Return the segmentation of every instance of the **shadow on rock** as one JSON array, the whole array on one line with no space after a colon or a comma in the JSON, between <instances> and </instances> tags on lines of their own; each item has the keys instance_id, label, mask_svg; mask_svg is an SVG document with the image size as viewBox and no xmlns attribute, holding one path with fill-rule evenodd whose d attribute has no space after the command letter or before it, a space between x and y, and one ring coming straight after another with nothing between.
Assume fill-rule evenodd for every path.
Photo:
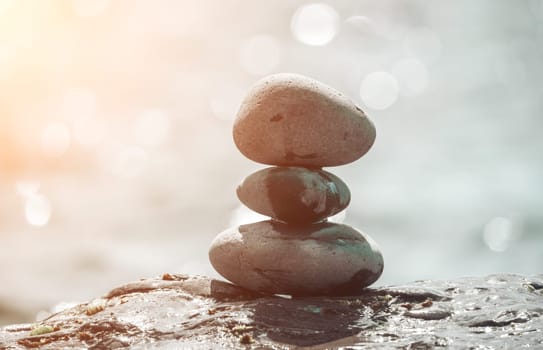
<instances>
[{"instance_id":1,"label":"shadow on rock","mask_svg":"<svg viewBox=\"0 0 543 350\"><path fill-rule=\"evenodd\" d=\"M358 334L361 330L374 324L369 317L365 316L369 314L366 305L352 305L347 299L337 300L332 299L327 300L312 298L298 299L268 298L257 301L254 305L253 321L256 327L263 329L267 333L267 337L274 341L291 345L304 346L309 346L321 344Z\"/></svg>"}]
</instances>

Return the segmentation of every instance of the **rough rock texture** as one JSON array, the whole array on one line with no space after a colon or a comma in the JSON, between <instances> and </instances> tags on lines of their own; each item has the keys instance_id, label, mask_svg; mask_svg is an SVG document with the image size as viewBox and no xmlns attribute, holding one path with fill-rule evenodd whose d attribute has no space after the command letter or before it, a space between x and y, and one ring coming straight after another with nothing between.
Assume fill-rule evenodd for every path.
<instances>
[{"instance_id":1,"label":"rough rock texture","mask_svg":"<svg viewBox=\"0 0 543 350\"><path fill-rule=\"evenodd\" d=\"M102 298L55 314L35 325L14 325L0 329L0 349L24 349L28 348L55 349L69 348L110 349L129 347L136 349L438 349L498 349L543 348L543 275L524 277L516 275L495 275L479 278L467 278L448 281L421 281L402 286L369 289L362 295L350 297L288 299L276 296L265 296L249 292L229 284L208 278L166 274L161 278L144 280L126 285L113 290Z\"/></svg>"}]
</instances>

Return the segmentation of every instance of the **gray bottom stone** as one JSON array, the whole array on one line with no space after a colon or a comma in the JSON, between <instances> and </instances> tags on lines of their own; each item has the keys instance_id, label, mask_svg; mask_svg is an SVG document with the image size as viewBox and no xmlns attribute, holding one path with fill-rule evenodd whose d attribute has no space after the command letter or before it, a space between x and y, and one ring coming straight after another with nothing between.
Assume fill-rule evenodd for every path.
<instances>
[{"instance_id":1,"label":"gray bottom stone","mask_svg":"<svg viewBox=\"0 0 543 350\"><path fill-rule=\"evenodd\" d=\"M225 278L238 285L252 290L274 294L303 295L356 295L379 278L383 269L383 258L375 242L369 237L346 225L330 223L322 223L298 227L271 221L260 222L229 229L218 235L213 242L209 254L210 260L215 269Z\"/></svg>"}]
</instances>

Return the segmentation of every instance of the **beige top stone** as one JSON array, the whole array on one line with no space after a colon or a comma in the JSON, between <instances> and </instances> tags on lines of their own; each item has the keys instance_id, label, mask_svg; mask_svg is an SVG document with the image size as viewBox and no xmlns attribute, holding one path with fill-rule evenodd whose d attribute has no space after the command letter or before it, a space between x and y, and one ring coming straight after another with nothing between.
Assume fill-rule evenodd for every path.
<instances>
[{"instance_id":1,"label":"beige top stone","mask_svg":"<svg viewBox=\"0 0 543 350\"><path fill-rule=\"evenodd\" d=\"M296 74L282 73L265 77L256 84L242 103L234 124L233 133L234 140L239 150L248 158L256 162L273 165L316 167L335 166L353 162L365 154L373 145L376 135L374 126L362 110L343 94L334 89L315 80Z\"/></svg>"}]
</instances>

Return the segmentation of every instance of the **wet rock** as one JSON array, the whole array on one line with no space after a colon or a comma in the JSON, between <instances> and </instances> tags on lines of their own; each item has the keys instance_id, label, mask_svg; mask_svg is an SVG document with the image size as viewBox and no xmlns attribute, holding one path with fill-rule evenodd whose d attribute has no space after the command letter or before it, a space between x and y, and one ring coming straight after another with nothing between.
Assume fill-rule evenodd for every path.
<instances>
[{"instance_id":1,"label":"wet rock","mask_svg":"<svg viewBox=\"0 0 543 350\"><path fill-rule=\"evenodd\" d=\"M350 192L346 184L336 176L323 170L315 170L299 167L271 167L256 172L248 176L237 189L238 198L249 208L259 213L288 223L303 224L318 222L341 211L346 208L350 200Z\"/></svg>"},{"instance_id":2,"label":"wet rock","mask_svg":"<svg viewBox=\"0 0 543 350\"><path fill-rule=\"evenodd\" d=\"M300 227L296 227L272 221L263 221L227 230L217 236L213 242L209 254L210 260L214 268L223 276L232 282L248 289L271 294L306 295L348 295L359 294L364 288L377 280L383 271L383 258L375 242L365 235L346 225L331 223L321 223Z\"/></svg>"},{"instance_id":3,"label":"wet rock","mask_svg":"<svg viewBox=\"0 0 543 350\"><path fill-rule=\"evenodd\" d=\"M533 286L543 285L543 275L528 277L513 275L498 275L442 281L421 281L394 287L367 288L361 295L346 297L287 298L261 295L223 282L203 277L167 274L160 278L142 280L117 288L104 296L105 310L87 316L87 302L63 311L35 324L12 325L0 328L0 349L102 349L128 348L133 349L245 349L249 348L260 349L365 349L497 349L543 348L543 296ZM33 329L41 328L53 330L47 333L33 335Z\"/></svg>"},{"instance_id":4,"label":"wet rock","mask_svg":"<svg viewBox=\"0 0 543 350\"><path fill-rule=\"evenodd\" d=\"M236 118L233 131L234 140L239 150L248 158L256 162L273 165L315 167L335 166L353 162L365 154L372 147L376 135L374 126L361 109L356 106L345 96L332 88L312 79L300 75L283 73L269 76L259 81L253 88L243 102Z\"/></svg>"}]
</instances>

